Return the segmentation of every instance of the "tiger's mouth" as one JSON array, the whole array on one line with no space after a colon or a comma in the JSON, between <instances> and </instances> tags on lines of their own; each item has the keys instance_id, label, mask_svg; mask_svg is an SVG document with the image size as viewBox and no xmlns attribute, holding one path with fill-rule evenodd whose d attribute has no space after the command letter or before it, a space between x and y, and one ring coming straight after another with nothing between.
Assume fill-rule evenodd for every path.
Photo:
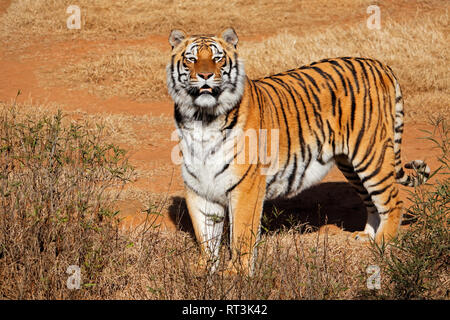
<instances>
[{"instance_id":1,"label":"tiger's mouth","mask_svg":"<svg viewBox=\"0 0 450 320\"><path fill-rule=\"evenodd\" d=\"M201 87L192 87L188 89L189 94L190 94L195 97L201 96L204 95L210 95L214 97L216 97L220 95L221 89L219 86L214 86L212 87L206 84L205 84Z\"/></svg>"},{"instance_id":2,"label":"tiger's mouth","mask_svg":"<svg viewBox=\"0 0 450 320\"><path fill-rule=\"evenodd\" d=\"M206 85L204 85L199 89L199 93L202 94L206 93L211 94L212 94L213 90L211 87L205 84Z\"/></svg>"}]
</instances>

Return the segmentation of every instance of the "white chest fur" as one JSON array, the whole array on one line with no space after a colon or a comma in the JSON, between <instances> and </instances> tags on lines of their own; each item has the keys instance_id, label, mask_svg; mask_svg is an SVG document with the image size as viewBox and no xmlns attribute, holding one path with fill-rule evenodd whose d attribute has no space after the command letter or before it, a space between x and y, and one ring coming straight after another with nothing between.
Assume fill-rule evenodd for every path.
<instances>
[{"instance_id":1,"label":"white chest fur","mask_svg":"<svg viewBox=\"0 0 450 320\"><path fill-rule=\"evenodd\" d=\"M211 201L220 203L225 205L227 201L226 196L226 190L230 188L237 180L232 171L231 164L233 160L233 150L234 146L233 141L233 134L225 136L219 123L203 124L200 120L187 123L183 123L183 126L178 128L179 135L181 139L180 144L180 148L183 154L182 174L185 183L203 197Z\"/></svg>"}]
</instances>

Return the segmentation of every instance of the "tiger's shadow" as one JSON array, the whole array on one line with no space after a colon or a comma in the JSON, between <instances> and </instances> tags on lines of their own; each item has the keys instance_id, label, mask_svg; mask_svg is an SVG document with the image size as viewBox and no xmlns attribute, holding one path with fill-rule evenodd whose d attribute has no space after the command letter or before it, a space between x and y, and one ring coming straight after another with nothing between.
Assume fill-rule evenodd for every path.
<instances>
[{"instance_id":1,"label":"tiger's shadow","mask_svg":"<svg viewBox=\"0 0 450 320\"><path fill-rule=\"evenodd\" d=\"M364 205L357 193L350 184L343 182L329 182L322 183L304 191L296 197L285 199L266 201L264 205L262 222L263 226L263 231L276 231L294 226L301 231L320 228L322 226L328 224L332 224L336 225L344 230L352 232L364 229L367 215ZM180 197L171 197L172 202L169 207L169 218L177 225L179 230L190 232L193 236L193 229L184 198Z\"/></svg>"}]
</instances>

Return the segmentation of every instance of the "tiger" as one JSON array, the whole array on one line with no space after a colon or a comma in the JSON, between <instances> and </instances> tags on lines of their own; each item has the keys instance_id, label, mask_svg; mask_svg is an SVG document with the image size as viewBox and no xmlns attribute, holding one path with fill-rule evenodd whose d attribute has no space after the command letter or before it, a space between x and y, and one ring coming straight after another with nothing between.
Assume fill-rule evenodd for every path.
<instances>
[{"instance_id":1,"label":"tiger","mask_svg":"<svg viewBox=\"0 0 450 320\"><path fill-rule=\"evenodd\" d=\"M400 149L404 127L403 97L399 83L390 67L374 59L358 57L328 58L297 68L255 80L246 77L243 60L238 55L238 36L233 28L227 28L219 35L187 35L183 30L172 30L168 39L172 48L170 61L166 67L168 91L174 102L174 118L182 160L181 171L185 188L185 200L196 238L202 252L200 264L209 262L211 272L215 272L219 264L219 252L224 231L224 223L228 221L231 258L226 269L235 273L241 271L252 275L257 257L257 245L260 240L263 205L265 200L283 197L292 197L322 180L335 164L360 196L366 208L367 218L365 229L351 234L357 240L366 241L387 242L396 236L402 219L402 205L397 184L413 187L423 183L430 177L430 169L424 161L415 160L402 166ZM260 150L271 150L270 156L260 157ZM403 168L412 169L416 172L408 175ZM235 161L244 154L246 161ZM257 141L251 145L250 140Z\"/></svg>"}]
</instances>

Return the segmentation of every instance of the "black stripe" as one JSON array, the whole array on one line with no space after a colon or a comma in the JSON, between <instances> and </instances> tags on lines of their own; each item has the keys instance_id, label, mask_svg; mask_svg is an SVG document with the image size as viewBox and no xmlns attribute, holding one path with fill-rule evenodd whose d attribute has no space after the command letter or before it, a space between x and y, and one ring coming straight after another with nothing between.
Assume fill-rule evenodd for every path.
<instances>
[{"instance_id":1,"label":"black stripe","mask_svg":"<svg viewBox=\"0 0 450 320\"><path fill-rule=\"evenodd\" d=\"M231 163L226 163L222 169L217 173L215 174L214 178L216 178L221 174L225 172L225 170L227 170L230 164Z\"/></svg>"},{"instance_id":2,"label":"black stripe","mask_svg":"<svg viewBox=\"0 0 450 320\"><path fill-rule=\"evenodd\" d=\"M174 116L176 123L180 124L181 122L182 124L183 118L183 117L179 109L179 107L176 103L174 106Z\"/></svg>"},{"instance_id":3,"label":"black stripe","mask_svg":"<svg viewBox=\"0 0 450 320\"><path fill-rule=\"evenodd\" d=\"M303 163L305 164L304 169L301 176L299 180L300 182L300 184L297 189L301 189L301 187L304 181L304 179L303 179L308 169L311 162L312 155L311 153L311 149L309 145L307 145L306 149L307 151L306 156L307 154L306 160L304 159Z\"/></svg>"},{"instance_id":4,"label":"black stripe","mask_svg":"<svg viewBox=\"0 0 450 320\"><path fill-rule=\"evenodd\" d=\"M235 189L245 178L248 174L251 168L254 167L256 168L256 166L249 165L249 166L244 174L237 183L232 186L226 190L226 194L227 194Z\"/></svg>"},{"instance_id":5,"label":"black stripe","mask_svg":"<svg viewBox=\"0 0 450 320\"><path fill-rule=\"evenodd\" d=\"M291 175L289 176L288 183L287 193L291 192L292 186L295 180L297 168L297 155L298 154L294 153L294 166Z\"/></svg>"},{"instance_id":6,"label":"black stripe","mask_svg":"<svg viewBox=\"0 0 450 320\"><path fill-rule=\"evenodd\" d=\"M321 76L325 79L327 83L331 81L332 82L335 89L337 89L337 87L336 83L333 78L330 74L324 71L318 67L312 67L312 69L316 71Z\"/></svg>"},{"instance_id":7,"label":"black stripe","mask_svg":"<svg viewBox=\"0 0 450 320\"><path fill-rule=\"evenodd\" d=\"M326 122L329 133L328 132L329 142L331 144L333 152L334 153L336 152L335 139L335 133L333 129L332 129L329 121L327 120Z\"/></svg>"},{"instance_id":8,"label":"black stripe","mask_svg":"<svg viewBox=\"0 0 450 320\"><path fill-rule=\"evenodd\" d=\"M304 157L304 152L305 154L304 146L305 142L304 141L301 122L300 119L300 114L299 112L294 94L291 92L295 92L297 97L301 99L301 97L299 97L299 93L287 83L282 81L281 79L273 79L276 81L285 88L289 93L293 101L294 108L296 113L297 126L298 130L299 143L301 150L302 160ZM304 108L304 103L302 99L301 101Z\"/></svg>"},{"instance_id":9,"label":"black stripe","mask_svg":"<svg viewBox=\"0 0 450 320\"><path fill-rule=\"evenodd\" d=\"M350 127L353 132L354 128L355 118L356 109L356 105L355 94L353 88L353 87L350 82L350 80L348 80L348 83L351 100L351 120Z\"/></svg>"},{"instance_id":10,"label":"black stripe","mask_svg":"<svg viewBox=\"0 0 450 320\"><path fill-rule=\"evenodd\" d=\"M318 85L317 84L317 83L314 78L309 75L308 73L302 72L300 73L304 75L308 78L308 79L314 86L319 93L320 91L320 89Z\"/></svg>"},{"instance_id":11,"label":"black stripe","mask_svg":"<svg viewBox=\"0 0 450 320\"><path fill-rule=\"evenodd\" d=\"M358 151L366 129L366 105L368 93L368 85L366 85L366 78L363 78L362 81L364 89L363 106L362 125L359 131L354 149L353 153L351 157L352 161L356 156Z\"/></svg>"},{"instance_id":12,"label":"black stripe","mask_svg":"<svg viewBox=\"0 0 450 320\"><path fill-rule=\"evenodd\" d=\"M297 96L300 100L302 104L303 109L305 116L305 121L307 124L309 129L312 130L310 121L305 102L302 97L301 93L297 90L293 91L295 92ZM306 95L308 99L308 101L311 105L311 101L309 98L308 92L307 92L304 81L299 75L295 73L292 74L288 74L287 76L289 76L293 78L294 79L298 80L297 84L302 88Z\"/></svg>"},{"instance_id":13,"label":"black stripe","mask_svg":"<svg viewBox=\"0 0 450 320\"><path fill-rule=\"evenodd\" d=\"M227 116L233 111L235 112L231 121L229 125L223 129L222 130L222 131L226 130L230 130L234 128L238 121L239 111L240 103L238 103L234 109L231 109Z\"/></svg>"},{"instance_id":14,"label":"black stripe","mask_svg":"<svg viewBox=\"0 0 450 320\"><path fill-rule=\"evenodd\" d=\"M384 144L382 149L383 149L381 154L379 158L377 163L376 168L369 176L364 177L361 181L363 183L367 181L377 175L380 171L382 167L382 163L383 164L386 152L388 146L387 145L390 140L389 138Z\"/></svg>"},{"instance_id":15,"label":"black stripe","mask_svg":"<svg viewBox=\"0 0 450 320\"><path fill-rule=\"evenodd\" d=\"M197 176L192 172L188 169L188 168L184 163L184 166L186 170L192 177L198 181L199 180Z\"/></svg>"},{"instance_id":16,"label":"black stripe","mask_svg":"<svg viewBox=\"0 0 450 320\"><path fill-rule=\"evenodd\" d=\"M366 95L366 89L368 94L367 95L369 100L368 121L367 119L368 127L370 127L372 117L373 103L372 98L370 94L370 79L366 69L365 61L360 59L355 60L359 63L364 75L363 80L363 81L365 92ZM366 85L367 82L367 87Z\"/></svg>"},{"instance_id":17,"label":"black stripe","mask_svg":"<svg viewBox=\"0 0 450 320\"><path fill-rule=\"evenodd\" d=\"M375 187L381 184L391 177L392 177L394 173L392 170L391 172L379 181L369 186L370 188Z\"/></svg>"},{"instance_id":18,"label":"black stripe","mask_svg":"<svg viewBox=\"0 0 450 320\"><path fill-rule=\"evenodd\" d=\"M352 77L353 75L354 83L356 84L356 88L358 94L360 90L359 86L359 82L357 76L357 72L355 67L352 62L353 59L351 58L344 58L343 60L347 65L348 69L352 70L351 71Z\"/></svg>"},{"instance_id":19,"label":"black stripe","mask_svg":"<svg viewBox=\"0 0 450 320\"><path fill-rule=\"evenodd\" d=\"M338 105L337 104L338 108L338 114L339 118L338 123L339 121L339 126L342 127L342 118L343 112L342 107L341 100L339 97L337 101Z\"/></svg>"},{"instance_id":20,"label":"black stripe","mask_svg":"<svg viewBox=\"0 0 450 320\"><path fill-rule=\"evenodd\" d=\"M390 184L381 189L380 190L376 190L372 192L370 192L370 196L372 197L373 196L379 195L383 193L389 188L393 185Z\"/></svg>"},{"instance_id":21,"label":"black stripe","mask_svg":"<svg viewBox=\"0 0 450 320\"><path fill-rule=\"evenodd\" d=\"M392 198L397 196L399 192L397 188L393 188L390 193L387 199L382 205L384 206L388 204L391 200Z\"/></svg>"},{"instance_id":22,"label":"black stripe","mask_svg":"<svg viewBox=\"0 0 450 320\"><path fill-rule=\"evenodd\" d=\"M349 95L348 94L346 83L345 79L342 73L336 67L336 66L340 68L343 72L345 71L342 67L337 61L331 60L328 62L333 65L331 66L338 75L341 81L342 85L344 89L345 96Z\"/></svg>"}]
</instances>

